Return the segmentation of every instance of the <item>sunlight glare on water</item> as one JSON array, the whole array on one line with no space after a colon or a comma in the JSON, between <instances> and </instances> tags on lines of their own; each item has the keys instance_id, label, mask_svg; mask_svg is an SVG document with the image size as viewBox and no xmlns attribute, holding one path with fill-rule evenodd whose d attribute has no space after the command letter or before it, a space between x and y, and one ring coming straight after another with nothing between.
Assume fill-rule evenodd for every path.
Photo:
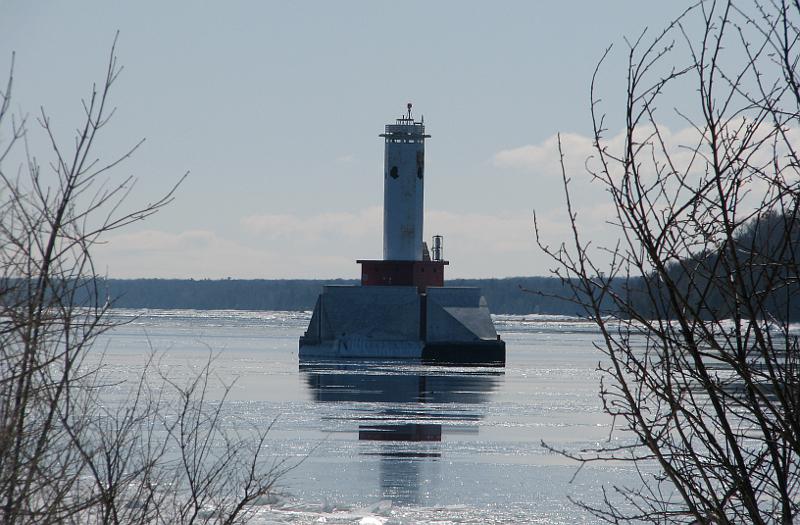
<instances>
[{"instance_id":1,"label":"sunlight glare on water","mask_svg":"<svg viewBox=\"0 0 800 525\"><path fill-rule=\"evenodd\" d=\"M598 334L590 322L559 316L495 316L495 323L507 345L507 367L445 367L397 362L298 362L297 343L310 318L310 312L274 312L166 310L114 310L114 319L127 322L103 337L96 348L104 350L104 373L118 380L136 378L151 351L159 367L175 378L192 378L212 355L215 380L211 395L221 396L224 384L231 386L225 411L226 421L263 428L271 424L267 451L272 458L294 461L298 465L280 480L278 492L260 503L254 523L353 523L368 524L455 523L595 523L594 519L569 502L566 496L598 502L601 485L632 479L632 471L613 466L585 467L572 482L578 465L563 457L545 451L540 442L571 450L595 446L609 437L610 421L601 411L596 368L600 355L591 347Z\"/></svg>"}]
</instances>

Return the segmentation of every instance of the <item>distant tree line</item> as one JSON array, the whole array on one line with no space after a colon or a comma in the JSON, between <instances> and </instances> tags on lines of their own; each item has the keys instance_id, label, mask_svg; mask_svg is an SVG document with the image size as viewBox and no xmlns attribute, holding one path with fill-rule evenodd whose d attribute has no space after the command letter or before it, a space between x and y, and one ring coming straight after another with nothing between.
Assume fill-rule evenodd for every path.
<instances>
[{"instance_id":1,"label":"distant tree line","mask_svg":"<svg viewBox=\"0 0 800 525\"><path fill-rule=\"evenodd\" d=\"M312 309L324 284L356 284L355 280L249 280L227 279L222 280L166 279L109 279L104 281L106 292L114 307L125 308L194 309L282 310L290 310L299 311Z\"/></svg>"},{"instance_id":2,"label":"distant tree line","mask_svg":"<svg viewBox=\"0 0 800 525\"><path fill-rule=\"evenodd\" d=\"M214 280L170 279L107 279L101 283L114 307L125 308L280 310L312 310L323 285L355 285L360 281L347 279L325 280L240 280L234 279ZM580 308L571 302L554 296L563 295L564 289L560 280L553 277L516 277L500 279L453 279L446 282L446 286L475 286L481 288L493 313L508 314L524 314L531 313L573 315L581 313Z\"/></svg>"},{"instance_id":3,"label":"distant tree line","mask_svg":"<svg viewBox=\"0 0 800 525\"><path fill-rule=\"evenodd\" d=\"M100 282L100 287L110 299L113 307L126 308L274 310L311 311L324 285L356 285L360 281L352 279L241 280L237 279L108 279ZM453 279L445 281L447 286L480 287L492 312L498 314L539 314L585 316L584 297L569 286L568 280L552 277L517 277L497 279ZM748 267L761 268L769 264L778 272L785 273L797 265L798 256L793 247L800 247L800 229L793 224L798 220L794 213L771 212L747 223L736 236L737 251ZM726 281L731 270L716 250L707 248L689 257L669 262L666 271L675 285L690 299L694 296L703 318L724 318L733 316L735 301L717 284ZM644 277L616 278L608 282L609 292L625 298L641 316L649 318L667 317L675 319L676 313L669 298L669 290L657 272L651 272ZM745 281L746 294L756 296L769 290L767 307L772 316L792 321L800 320L800 301L795 299L800 293L800 284L785 278L780 279L783 289L777 292L771 282L781 276L762 271L747 271L753 278ZM605 295L603 309L612 315L620 315L609 295ZM790 242L782 242L787 233L792 236ZM94 299L86 296L78 301L87 302Z\"/></svg>"},{"instance_id":4,"label":"distant tree line","mask_svg":"<svg viewBox=\"0 0 800 525\"><path fill-rule=\"evenodd\" d=\"M107 279L98 282L100 293L110 298L112 307L127 308L274 310L304 311L312 309L324 285L356 285L360 281L352 279L241 280L237 279ZM587 314L582 304L586 297L577 296L566 280L552 277L517 277L497 279L450 279L445 285L456 287L464 286L481 288L492 312L498 314L540 314L582 316ZM766 265L768 260L780 272L797 264L797 254L786 246L800 246L799 228L791 226L796 216L773 212L749 222L737 236L737 250L749 265ZM733 299L715 284L724 281L729 270L716 250L706 249L690 257L669 262L667 272L689 298L697 294L703 317L731 317ZM626 297L639 313L647 318L676 317L668 296L669 291L657 273L652 272L646 276L624 279L618 277L608 282L609 292ZM800 301L792 300L800 291L800 284L782 278L784 291L778 294L763 280L769 277L763 272L747 272L760 277L747 282L748 294L756 295L770 289L768 310L781 319L800 320ZM78 287L78 303L90 303L94 298L87 295L94 287ZM604 307L610 315L618 315L609 296L604 298ZM793 237L790 243L780 242L788 230ZM699 301L699 294L704 295L704 301Z\"/></svg>"},{"instance_id":5,"label":"distant tree line","mask_svg":"<svg viewBox=\"0 0 800 525\"><path fill-rule=\"evenodd\" d=\"M748 297L757 304L759 315L766 318L792 322L800 320L800 283L793 277L800 269L800 227L797 208L792 207L784 210L769 209L742 224L732 236L731 246L726 248L706 248L691 256L668 261L662 271L652 271L625 284L616 283L614 288L627 294L630 304L636 312L649 319L663 318L676 319L681 315L669 294L679 293L695 309L700 319L732 319L742 315L740 296ZM731 291L727 284L735 279L739 284L739 288Z\"/></svg>"}]
</instances>

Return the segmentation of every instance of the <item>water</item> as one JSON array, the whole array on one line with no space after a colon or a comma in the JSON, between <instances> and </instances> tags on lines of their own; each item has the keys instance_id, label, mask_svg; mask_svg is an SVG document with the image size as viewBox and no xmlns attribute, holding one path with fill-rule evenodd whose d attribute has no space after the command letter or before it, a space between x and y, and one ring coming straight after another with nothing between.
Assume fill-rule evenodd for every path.
<instances>
[{"instance_id":1,"label":"water","mask_svg":"<svg viewBox=\"0 0 800 525\"><path fill-rule=\"evenodd\" d=\"M363 525L387 523L592 523L596 521L570 502L567 496L599 503L601 486L633 479L631 471L615 466L586 467L574 478L578 465L543 448L541 442L572 451L595 446L609 437L611 421L602 413L598 395L599 376L595 370L600 356L592 346L598 335L590 322L551 316L495 316L496 325L507 344L507 367L443 367L389 363L297 363L297 341L307 325L311 313L220 311L115 311L113 315L128 322L103 338L98 348L105 350L106 373L115 378L135 378L151 350L156 353L159 366L177 380L192 378L212 356L214 372L212 396L220 397L226 384L229 388L225 417L232 424L270 426L268 453L277 460L288 458L296 467L280 479L277 497L259 508L254 523L359 523Z\"/></svg>"}]
</instances>

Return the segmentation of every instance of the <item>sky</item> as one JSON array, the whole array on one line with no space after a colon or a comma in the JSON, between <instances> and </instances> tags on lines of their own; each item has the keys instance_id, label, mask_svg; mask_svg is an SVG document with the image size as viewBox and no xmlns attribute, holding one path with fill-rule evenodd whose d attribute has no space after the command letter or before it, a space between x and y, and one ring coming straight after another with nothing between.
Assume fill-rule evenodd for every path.
<instances>
[{"instance_id":1,"label":"sky","mask_svg":"<svg viewBox=\"0 0 800 525\"><path fill-rule=\"evenodd\" d=\"M544 240L554 245L568 237L556 137L561 132L569 171L587 238L601 244L614 238L605 223L610 209L600 187L590 181L583 164L591 152L589 86L594 67L608 45L614 45L599 77L611 136L622 130L626 50L624 38L661 28L686 6L681 1L626 0L551 2L525 1L239 1L221 2L141 0L136 2L0 0L0 71L5 76L15 52L12 108L17 115L35 115L43 108L57 131L59 144L68 149L81 118L81 101L103 77L114 35L118 30L117 57L123 68L110 96L116 111L97 144L96 155L110 161L144 138L144 144L109 176L117 180L133 174L137 182L125 205L131 208L156 200L187 172L172 204L147 220L108 234L94 252L98 270L114 278L358 278L356 259L376 259L382 256L383 140L378 136L412 101L416 116L424 115L429 139L426 144L425 238L443 234L449 278L548 275L553 265L536 245L532 217L535 209ZM43 165L51 159L43 134L31 120L29 146ZM0 132L0 143L8 138L7 129Z\"/></svg>"}]
</instances>

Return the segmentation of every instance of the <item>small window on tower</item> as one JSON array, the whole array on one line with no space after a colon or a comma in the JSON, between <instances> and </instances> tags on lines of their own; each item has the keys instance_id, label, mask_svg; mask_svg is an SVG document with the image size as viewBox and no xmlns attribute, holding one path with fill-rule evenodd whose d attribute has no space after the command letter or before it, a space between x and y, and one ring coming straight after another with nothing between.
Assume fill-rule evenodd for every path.
<instances>
[{"instance_id":1,"label":"small window on tower","mask_svg":"<svg viewBox=\"0 0 800 525\"><path fill-rule=\"evenodd\" d=\"M390 175L392 178L397 179L399 175L398 174L398 170L397 166L393 166L390 171Z\"/></svg>"}]
</instances>

